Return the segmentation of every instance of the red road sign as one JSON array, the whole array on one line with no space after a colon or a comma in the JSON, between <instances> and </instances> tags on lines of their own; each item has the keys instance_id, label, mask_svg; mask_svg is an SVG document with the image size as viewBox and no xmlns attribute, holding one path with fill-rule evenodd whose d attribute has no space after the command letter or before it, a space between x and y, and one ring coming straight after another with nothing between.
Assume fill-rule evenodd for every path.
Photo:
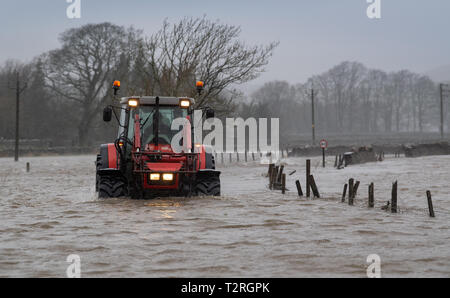
<instances>
[{"instance_id":1,"label":"red road sign","mask_svg":"<svg viewBox=\"0 0 450 298\"><path fill-rule=\"evenodd\" d=\"M328 147L328 142L324 139L320 141L320 146L323 150L324 149Z\"/></svg>"}]
</instances>

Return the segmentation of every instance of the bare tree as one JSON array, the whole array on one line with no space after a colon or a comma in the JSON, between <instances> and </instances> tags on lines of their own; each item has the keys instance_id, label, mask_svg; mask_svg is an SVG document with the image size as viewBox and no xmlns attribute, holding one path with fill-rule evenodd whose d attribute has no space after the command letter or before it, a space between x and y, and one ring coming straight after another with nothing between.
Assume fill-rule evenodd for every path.
<instances>
[{"instance_id":1,"label":"bare tree","mask_svg":"<svg viewBox=\"0 0 450 298\"><path fill-rule=\"evenodd\" d=\"M412 105L413 113L416 117L414 117L414 124L417 122L418 127L420 132L423 132L425 121L425 114L427 110L433 103L433 99L437 98L436 93L437 88L431 79L425 76L417 75L413 75L411 85L412 100L410 101Z\"/></svg>"},{"instance_id":2,"label":"bare tree","mask_svg":"<svg viewBox=\"0 0 450 298\"><path fill-rule=\"evenodd\" d=\"M71 100L77 103L80 111L71 111L80 114L78 126L79 145L86 145L88 133L94 118L99 112L104 103L109 98L110 84L114 78L114 74L120 71L119 66L123 61L132 39L136 35L133 29L126 30L122 27L108 23L90 24L77 28L70 29L61 34L60 39L62 48L51 51L43 56L43 69L48 87L55 93L63 98Z\"/></svg>"},{"instance_id":3,"label":"bare tree","mask_svg":"<svg viewBox=\"0 0 450 298\"><path fill-rule=\"evenodd\" d=\"M412 73L408 71L401 71L388 74L380 70L366 69L362 64L353 62L343 62L323 74L310 77L305 83L301 83L291 86L285 82L269 82L252 94L253 100L250 105L244 105L241 109L247 115L266 117L281 117L281 131L283 135L290 133L308 133L311 125L311 109L310 88L314 86L315 94L316 133L345 133L344 127L354 132L377 133L381 127L386 132L391 132L393 127L399 131L412 129L424 131L429 124L436 124L432 116L437 113L437 87L428 77ZM294 92L285 92L293 88Z\"/></svg>"},{"instance_id":4,"label":"bare tree","mask_svg":"<svg viewBox=\"0 0 450 298\"><path fill-rule=\"evenodd\" d=\"M15 121L18 112L14 113L13 111L18 108L21 110L24 106L23 102L30 78L30 74L32 67L30 64L25 64L15 60L7 60L2 68L0 68L0 78L3 86L0 89L0 119L1 127L0 131L9 137L13 137L14 135L13 124ZM23 110L19 114L19 119L23 119ZM19 100L17 103L17 92L19 92ZM22 132L23 128L19 125L19 131Z\"/></svg>"},{"instance_id":5,"label":"bare tree","mask_svg":"<svg viewBox=\"0 0 450 298\"><path fill-rule=\"evenodd\" d=\"M145 92L149 94L179 96L195 96L195 79L203 80L205 84L205 89L198 101L196 106L214 105L226 109L230 107L229 102L235 97L226 95L226 89L230 95L230 86L247 82L258 77L264 68L278 43L272 43L266 46L248 46L238 39L240 34L240 28L236 26L223 24L211 21L204 18L185 18L175 24L164 21L162 29L150 36L142 46L139 57L142 61L136 65L141 73L146 79Z\"/></svg>"}]
</instances>

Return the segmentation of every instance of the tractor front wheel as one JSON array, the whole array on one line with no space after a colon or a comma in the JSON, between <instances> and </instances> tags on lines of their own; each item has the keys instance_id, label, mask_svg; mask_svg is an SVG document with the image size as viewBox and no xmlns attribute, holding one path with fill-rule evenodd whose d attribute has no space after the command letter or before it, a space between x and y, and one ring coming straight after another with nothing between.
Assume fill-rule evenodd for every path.
<instances>
[{"instance_id":1,"label":"tractor front wheel","mask_svg":"<svg viewBox=\"0 0 450 298\"><path fill-rule=\"evenodd\" d=\"M122 177L117 176L113 176L103 175L99 177L99 183L98 188L99 198L114 198L119 197L126 196L127 192L127 185L125 181Z\"/></svg>"},{"instance_id":2,"label":"tractor front wheel","mask_svg":"<svg viewBox=\"0 0 450 298\"><path fill-rule=\"evenodd\" d=\"M195 185L195 192L197 196L220 196L220 178L217 176L202 176L204 177L199 177L196 184Z\"/></svg>"},{"instance_id":3,"label":"tractor front wheel","mask_svg":"<svg viewBox=\"0 0 450 298\"><path fill-rule=\"evenodd\" d=\"M101 155L97 155L96 162L95 161L96 167L96 176L95 187L95 191L98 192L100 176L99 173L99 171L102 167L102 162Z\"/></svg>"}]
</instances>

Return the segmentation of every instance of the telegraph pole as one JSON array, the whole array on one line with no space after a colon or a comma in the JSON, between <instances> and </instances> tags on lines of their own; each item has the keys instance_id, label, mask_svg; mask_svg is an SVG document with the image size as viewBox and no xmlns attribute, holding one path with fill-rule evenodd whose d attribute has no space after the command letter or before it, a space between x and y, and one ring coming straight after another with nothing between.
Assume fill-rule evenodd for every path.
<instances>
[{"instance_id":1,"label":"telegraph pole","mask_svg":"<svg viewBox=\"0 0 450 298\"><path fill-rule=\"evenodd\" d=\"M444 87L449 87L450 85L441 83L439 86L440 88L440 131L441 139L445 138L444 137L444 103L443 105L444 97Z\"/></svg>"},{"instance_id":2,"label":"telegraph pole","mask_svg":"<svg viewBox=\"0 0 450 298\"><path fill-rule=\"evenodd\" d=\"M444 123L443 102L443 84L438 85L440 86L440 131L441 139L445 138L444 137Z\"/></svg>"},{"instance_id":3,"label":"telegraph pole","mask_svg":"<svg viewBox=\"0 0 450 298\"><path fill-rule=\"evenodd\" d=\"M22 87L21 86L19 72L20 71L16 71L16 84L15 88L11 88L11 89L15 89L16 93L16 109L15 138L15 151L14 160L17 162L19 159L19 125L20 105L20 94L24 92L27 87L26 81Z\"/></svg>"},{"instance_id":4,"label":"telegraph pole","mask_svg":"<svg viewBox=\"0 0 450 298\"><path fill-rule=\"evenodd\" d=\"M314 89L311 89L311 104L312 122L312 143L314 146L315 142L315 119L314 102Z\"/></svg>"}]
</instances>

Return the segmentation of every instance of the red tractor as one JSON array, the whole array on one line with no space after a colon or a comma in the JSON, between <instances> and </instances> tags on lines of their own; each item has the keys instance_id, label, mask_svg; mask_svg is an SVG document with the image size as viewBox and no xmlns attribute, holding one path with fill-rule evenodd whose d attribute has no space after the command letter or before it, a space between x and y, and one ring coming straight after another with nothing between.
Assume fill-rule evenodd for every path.
<instances>
[{"instance_id":1,"label":"red tractor","mask_svg":"<svg viewBox=\"0 0 450 298\"><path fill-rule=\"evenodd\" d=\"M140 97L122 97L120 101L121 106L107 106L103 112L103 121L111 121L113 113L119 124L118 138L112 143L101 145L96 164L96 189L100 198L106 198L128 196L139 199L160 196L193 196L201 195L220 196L220 171L215 170L215 162L213 154L203 145L193 143L193 113L194 99L185 97L138 96ZM178 118L184 119L187 124L178 130L172 130L171 123ZM173 150L172 145L172 139L178 134L183 150ZM207 107L202 114L205 118L214 118L214 111ZM115 96L120 86L120 81L114 81ZM198 82L197 87L200 93L203 86L203 82ZM196 123L202 123L202 119L195 119ZM119 117L117 111L121 111Z\"/></svg>"}]
</instances>

